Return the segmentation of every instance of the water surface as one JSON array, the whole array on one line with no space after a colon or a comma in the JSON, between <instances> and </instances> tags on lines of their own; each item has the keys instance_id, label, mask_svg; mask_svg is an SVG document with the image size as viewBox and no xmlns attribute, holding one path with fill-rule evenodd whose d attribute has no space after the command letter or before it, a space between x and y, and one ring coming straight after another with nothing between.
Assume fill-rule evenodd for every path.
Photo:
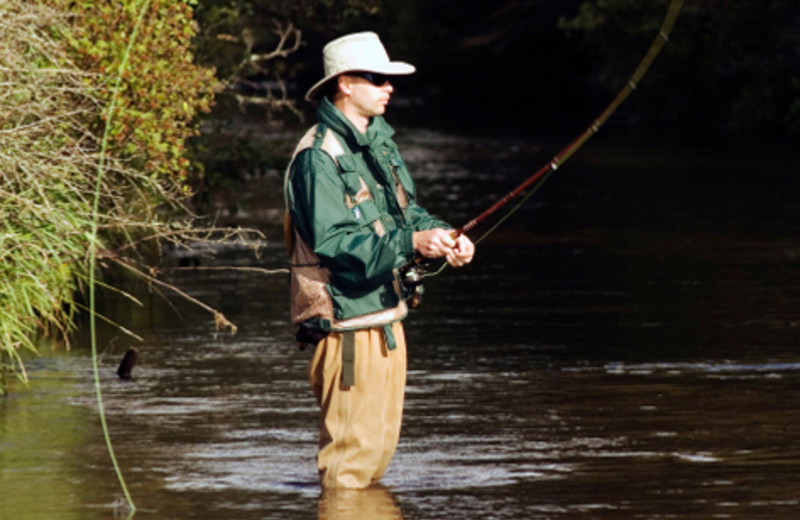
<instances>
[{"instance_id":1,"label":"water surface","mask_svg":"<svg viewBox=\"0 0 800 520\"><path fill-rule=\"evenodd\" d=\"M738 149L692 151L685 148L621 148L599 141L566 166L506 225L480 243L476 262L462 270L447 269L427 282L423 308L407 319L410 365L403 434L397 454L381 486L368 492L319 495L314 461L317 411L304 377L309 353L294 349L287 317L288 277L251 271L176 271L169 278L183 290L220 310L239 327L237 335L216 332L210 314L172 295L161 295L129 281L126 287L145 304L141 308L112 295L103 295L105 313L143 337L142 343L103 327L102 389L116 452L138 510L135 518L182 519L268 519L331 518L426 519L480 518L505 519L795 519L800 501L800 354L798 350L800 192L788 162L767 161ZM122 514L124 509L99 426L87 344L82 336L71 352L54 351L28 363L32 384L0 400L0 519L96 520ZM471 218L550 158L554 149L524 140L470 139L416 132L399 141L419 181L420 198L434 211L458 225ZM253 185L238 217L262 225L270 238L259 258L242 252L202 265L286 266L279 233L280 198L277 174ZM119 381L113 371L129 345L142 352L132 381Z\"/></svg>"}]
</instances>

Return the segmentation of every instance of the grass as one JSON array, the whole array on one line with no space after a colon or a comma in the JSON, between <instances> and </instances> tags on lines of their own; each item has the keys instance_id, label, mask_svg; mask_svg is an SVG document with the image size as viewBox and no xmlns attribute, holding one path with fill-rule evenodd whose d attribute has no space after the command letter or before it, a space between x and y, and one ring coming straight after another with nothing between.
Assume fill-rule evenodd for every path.
<instances>
[{"instance_id":1,"label":"grass","mask_svg":"<svg viewBox=\"0 0 800 520\"><path fill-rule=\"evenodd\" d=\"M90 215L86 197L85 184L91 153L86 140L80 141L82 130L81 115L92 109L94 98L83 85L80 73L63 68L60 47L49 37L48 24L58 25L59 19L53 12L12 2L4 6L0 26L0 125L0 293L0 346L4 372L12 370L25 382L27 378L20 354L21 349L36 350L33 340L40 333L58 333L67 338L72 325L71 299L84 272L85 232L88 228Z\"/></svg>"}]
</instances>

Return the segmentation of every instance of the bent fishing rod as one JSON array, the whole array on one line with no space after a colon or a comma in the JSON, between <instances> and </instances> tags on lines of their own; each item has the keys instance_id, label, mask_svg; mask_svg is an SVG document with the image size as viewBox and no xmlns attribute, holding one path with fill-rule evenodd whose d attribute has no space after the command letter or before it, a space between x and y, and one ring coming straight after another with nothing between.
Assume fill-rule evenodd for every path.
<instances>
[{"instance_id":1,"label":"bent fishing rod","mask_svg":"<svg viewBox=\"0 0 800 520\"><path fill-rule=\"evenodd\" d=\"M679 15L685 0L671 0L668 9L658 33L651 44L649 49L634 71L627 83L599 116L574 140L555 155L550 161L487 209L461 227L452 232L453 239L467 233L529 188L533 187L526 197L501 220L480 238L476 243L484 238L495 229L514 212L561 166L593 136L637 87L639 83L667 42ZM424 277L436 275L446 264L436 272L427 274L421 266L429 260L419 255L400 269L402 283L410 290L417 289ZM414 296L418 296L416 291L409 301L414 306Z\"/></svg>"}]
</instances>

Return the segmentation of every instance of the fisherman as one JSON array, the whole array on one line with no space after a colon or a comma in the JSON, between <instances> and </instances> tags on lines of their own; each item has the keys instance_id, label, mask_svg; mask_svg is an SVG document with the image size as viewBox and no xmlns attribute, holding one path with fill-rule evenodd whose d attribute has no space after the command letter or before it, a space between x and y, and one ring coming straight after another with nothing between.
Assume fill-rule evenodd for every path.
<instances>
[{"instance_id":1,"label":"fisherman","mask_svg":"<svg viewBox=\"0 0 800 520\"><path fill-rule=\"evenodd\" d=\"M450 227L418 205L414 184L392 138L394 131L382 118L393 91L390 77L415 73L415 66L390 59L377 34L363 31L333 40L323 48L324 77L305 94L308 101L318 101L317 122L299 142L286 173L287 241L291 257L291 320L299 326L297 343L315 345L315 352L309 363L309 380L321 411L319 446L317 461L322 488L364 488L380 480L394 453L399 438L406 377L406 345L401 321L407 315L406 295L398 276L398 269L418 256L444 259L455 267L471 262L476 247L465 235L455 237Z\"/></svg>"}]
</instances>

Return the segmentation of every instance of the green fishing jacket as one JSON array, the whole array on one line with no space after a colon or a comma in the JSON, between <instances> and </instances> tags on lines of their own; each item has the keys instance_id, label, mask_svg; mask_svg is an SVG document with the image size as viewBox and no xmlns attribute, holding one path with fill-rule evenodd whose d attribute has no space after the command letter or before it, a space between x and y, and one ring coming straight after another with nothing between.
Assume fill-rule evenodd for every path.
<instances>
[{"instance_id":1,"label":"green fishing jacket","mask_svg":"<svg viewBox=\"0 0 800 520\"><path fill-rule=\"evenodd\" d=\"M360 133L328 99L324 97L317 110L318 122L302 139L287 170L285 190L289 220L289 245L292 256L292 319L294 323L329 322L331 329L346 330L386 324L404 318L406 310L400 294L396 270L415 257L412 236L413 231L449 226L429 213L417 204L415 186L392 138L394 131L381 117L373 118L365 135ZM331 316L320 310L320 298L331 305Z\"/></svg>"}]
</instances>

